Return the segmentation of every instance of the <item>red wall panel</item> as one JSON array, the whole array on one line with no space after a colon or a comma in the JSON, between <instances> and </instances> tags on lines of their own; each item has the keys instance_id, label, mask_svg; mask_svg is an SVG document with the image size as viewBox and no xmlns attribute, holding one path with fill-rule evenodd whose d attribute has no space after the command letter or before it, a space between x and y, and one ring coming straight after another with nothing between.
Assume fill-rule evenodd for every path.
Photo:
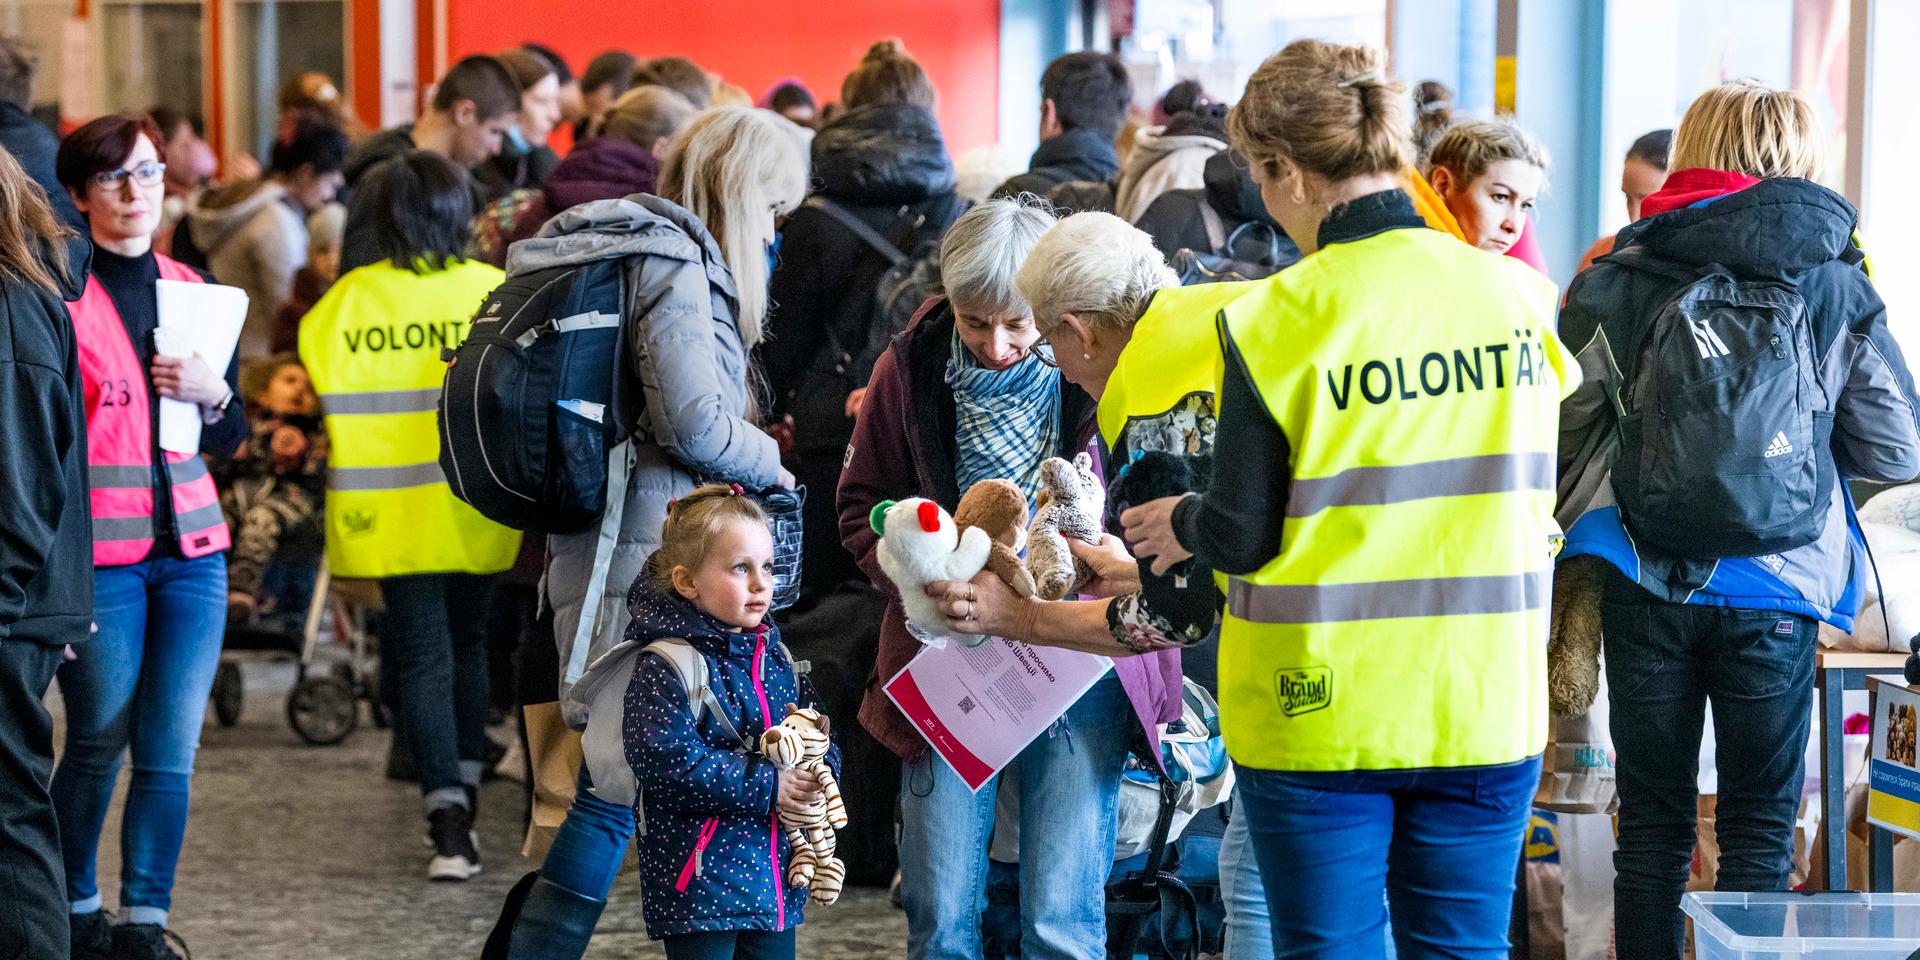
<instances>
[{"instance_id":1,"label":"red wall panel","mask_svg":"<svg viewBox=\"0 0 1920 960\"><path fill-rule=\"evenodd\" d=\"M578 73L593 55L610 48L626 49L641 57L675 54L687 56L758 98L773 83L791 75L803 79L822 102L836 98L842 78L876 38L898 36L926 69L940 92L939 117L950 149L956 154L997 140L1000 0L552 0L445 0L450 58L536 41L558 48Z\"/></svg>"}]
</instances>

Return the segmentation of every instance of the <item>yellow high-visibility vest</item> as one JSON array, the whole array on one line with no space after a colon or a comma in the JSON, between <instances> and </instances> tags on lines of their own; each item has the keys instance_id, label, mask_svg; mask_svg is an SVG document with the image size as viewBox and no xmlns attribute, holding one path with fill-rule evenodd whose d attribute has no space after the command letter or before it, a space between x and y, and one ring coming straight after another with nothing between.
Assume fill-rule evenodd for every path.
<instances>
[{"instance_id":1,"label":"yellow high-visibility vest","mask_svg":"<svg viewBox=\"0 0 1920 960\"><path fill-rule=\"evenodd\" d=\"M1540 753L1546 743L1545 660L1553 558L1561 534L1554 520L1559 402L1578 384L1579 370L1552 330L1557 289L1525 263L1480 251L1434 229L1394 229L1318 251L1223 308L1223 334L1243 358L1268 413L1288 436L1291 482L1279 554L1254 574L1229 578L1219 669L1224 734L1232 757L1253 767L1300 772L1442 768L1509 763Z\"/></svg>"},{"instance_id":2,"label":"yellow high-visibility vest","mask_svg":"<svg viewBox=\"0 0 1920 960\"><path fill-rule=\"evenodd\" d=\"M1203 416L1210 432L1214 415L1214 395L1221 378L1221 356L1216 328L1221 308L1261 284L1258 280L1166 288L1156 292L1111 373L1096 409L1100 435L1110 453L1116 453L1128 425L1178 414L1178 409L1191 400L1197 400L1195 417ZM1211 452L1209 441L1207 450L1163 451L1191 456Z\"/></svg>"},{"instance_id":3,"label":"yellow high-visibility vest","mask_svg":"<svg viewBox=\"0 0 1920 960\"><path fill-rule=\"evenodd\" d=\"M325 512L327 555L333 576L377 578L429 573L494 573L510 568L519 548L520 533L490 521L452 494L439 464L437 408L446 369L441 352L464 341L473 312L505 277L501 270L472 259L420 276L385 261L353 270L338 280L301 322L298 348L321 400L330 444Z\"/></svg>"}]
</instances>

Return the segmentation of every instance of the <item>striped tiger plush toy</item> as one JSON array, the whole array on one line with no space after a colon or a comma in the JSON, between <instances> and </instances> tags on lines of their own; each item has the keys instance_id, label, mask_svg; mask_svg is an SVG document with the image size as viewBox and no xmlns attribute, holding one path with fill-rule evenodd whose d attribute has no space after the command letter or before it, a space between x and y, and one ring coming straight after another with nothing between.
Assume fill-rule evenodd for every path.
<instances>
[{"instance_id":1,"label":"striped tiger plush toy","mask_svg":"<svg viewBox=\"0 0 1920 960\"><path fill-rule=\"evenodd\" d=\"M837 830L847 827L848 821L840 789L826 758L830 745L828 719L816 709L803 709L787 703L785 720L763 732L760 743L761 753L777 767L803 769L818 777L826 799L800 816L783 809L779 813L793 851L787 882L793 887L808 889L811 901L824 905L834 903L844 888L845 864L834 855L837 848Z\"/></svg>"}]
</instances>

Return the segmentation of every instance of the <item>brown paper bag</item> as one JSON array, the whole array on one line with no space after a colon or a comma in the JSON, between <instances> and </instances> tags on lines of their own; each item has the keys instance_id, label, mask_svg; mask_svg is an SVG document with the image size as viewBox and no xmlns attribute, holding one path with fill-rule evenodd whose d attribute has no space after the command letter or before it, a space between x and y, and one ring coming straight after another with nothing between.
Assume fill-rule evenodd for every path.
<instances>
[{"instance_id":1,"label":"brown paper bag","mask_svg":"<svg viewBox=\"0 0 1920 960\"><path fill-rule=\"evenodd\" d=\"M527 734L529 758L533 773L533 799L531 820L521 854L533 860L543 860L573 801L579 769L583 761L580 735L563 721L559 702L550 702L522 707Z\"/></svg>"}]
</instances>

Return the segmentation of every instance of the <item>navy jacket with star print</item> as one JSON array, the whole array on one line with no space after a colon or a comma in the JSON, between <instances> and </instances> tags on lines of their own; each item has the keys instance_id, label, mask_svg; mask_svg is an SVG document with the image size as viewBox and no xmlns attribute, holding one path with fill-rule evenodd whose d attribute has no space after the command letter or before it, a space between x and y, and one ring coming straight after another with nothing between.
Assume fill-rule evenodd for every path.
<instances>
[{"instance_id":1,"label":"navy jacket with star print","mask_svg":"<svg viewBox=\"0 0 1920 960\"><path fill-rule=\"evenodd\" d=\"M775 814L778 768L729 740L723 727L708 716L695 725L676 669L659 656L647 656L637 663L625 697L624 748L641 790L645 834L638 846L645 924L653 938L696 932L741 930L780 931L799 925L807 891L788 889L783 877L791 854ZM644 643L663 638L687 639L707 660L712 691L740 735L756 742L769 723L783 719L785 704L802 702L793 667L784 654L771 619L757 631L739 632L703 613L677 594L652 590L640 582L628 598L631 620L624 639ZM837 746L828 760L838 770Z\"/></svg>"}]
</instances>

